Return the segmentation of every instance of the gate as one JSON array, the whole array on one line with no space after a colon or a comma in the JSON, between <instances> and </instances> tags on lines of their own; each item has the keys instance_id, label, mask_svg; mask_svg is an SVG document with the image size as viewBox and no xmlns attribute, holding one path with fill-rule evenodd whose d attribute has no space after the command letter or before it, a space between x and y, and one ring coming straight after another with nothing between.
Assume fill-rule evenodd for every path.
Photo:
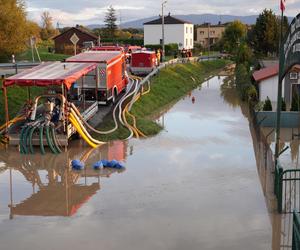
<instances>
[{"instance_id":1,"label":"gate","mask_svg":"<svg viewBox=\"0 0 300 250\"><path fill-rule=\"evenodd\" d=\"M295 212L294 211L293 218L293 233L292 246L292 250L300 250L300 214Z\"/></svg>"},{"instance_id":2,"label":"gate","mask_svg":"<svg viewBox=\"0 0 300 250\"><path fill-rule=\"evenodd\" d=\"M279 163L278 163L275 169L275 183L274 187L275 194L277 198L277 205L279 213L293 213L293 211L300 211L300 169L293 169L283 170Z\"/></svg>"}]
</instances>

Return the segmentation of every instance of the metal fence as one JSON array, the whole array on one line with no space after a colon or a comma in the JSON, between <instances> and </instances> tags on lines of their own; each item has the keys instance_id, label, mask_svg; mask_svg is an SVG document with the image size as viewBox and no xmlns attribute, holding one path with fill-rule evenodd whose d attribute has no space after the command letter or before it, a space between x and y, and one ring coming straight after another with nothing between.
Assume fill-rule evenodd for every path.
<instances>
[{"instance_id":1,"label":"metal fence","mask_svg":"<svg viewBox=\"0 0 300 250\"><path fill-rule=\"evenodd\" d=\"M292 250L300 250L300 214L295 212L293 214L293 233L292 246Z\"/></svg>"},{"instance_id":2,"label":"metal fence","mask_svg":"<svg viewBox=\"0 0 300 250\"><path fill-rule=\"evenodd\" d=\"M292 213L295 211L300 211L300 169L292 169L284 170L278 162L275 169L275 183L274 188L275 194L277 198L277 205L279 213Z\"/></svg>"}]
</instances>

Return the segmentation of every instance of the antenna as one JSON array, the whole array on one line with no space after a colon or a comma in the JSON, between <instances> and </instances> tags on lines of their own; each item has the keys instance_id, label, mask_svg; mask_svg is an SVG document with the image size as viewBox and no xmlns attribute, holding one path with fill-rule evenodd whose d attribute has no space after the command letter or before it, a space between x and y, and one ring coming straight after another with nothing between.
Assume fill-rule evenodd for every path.
<instances>
[{"instance_id":1,"label":"antenna","mask_svg":"<svg viewBox=\"0 0 300 250\"><path fill-rule=\"evenodd\" d=\"M122 15L121 10L119 10L120 12L120 17L119 24L121 30L122 19Z\"/></svg>"}]
</instances>

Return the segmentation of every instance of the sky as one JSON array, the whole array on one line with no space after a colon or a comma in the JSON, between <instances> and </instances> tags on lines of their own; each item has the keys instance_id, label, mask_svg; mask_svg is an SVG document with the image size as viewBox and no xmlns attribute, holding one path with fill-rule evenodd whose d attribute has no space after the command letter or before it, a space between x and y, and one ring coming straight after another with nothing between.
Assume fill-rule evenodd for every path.
<instances>
[{"instance_id":1,"label":"sky","mask_svg":"<svg viewBox=\"0 0 300 250\"><path fill-rule=\"evenodd\" d=\"M78 24L84 25L93 24L102 24L104 19L105 13L110 4L117 10L118 21L124 22L154 16L158 16L161 11L161 0L109 0L26 0L28 17L35 21L40 22L40 16L43 11L49 11L55 23L59 23L61 27L66 26L72 26ZM211 14L250 15L258 14L265 8L272 9L274 12L279 13L279 0L188 0L168 0L165 10L167 14L169 12L174 15L191 14ZM293 16L297 15L300 9L300 0L287 0L287 5L286 16Z\"/></svg>"}]
</instances>

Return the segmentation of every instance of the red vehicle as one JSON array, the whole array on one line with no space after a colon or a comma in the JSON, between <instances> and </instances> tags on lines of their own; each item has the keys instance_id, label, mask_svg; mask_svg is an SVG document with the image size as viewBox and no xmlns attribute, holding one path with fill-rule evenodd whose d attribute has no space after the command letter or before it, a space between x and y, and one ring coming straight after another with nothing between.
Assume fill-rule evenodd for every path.
<instances>
[{"instance_id":1,"label":"red vehicle","mask_svg":"<svg viewBox=\"0 0 300 250\"><path fill-rule=\"evenodd\" d=\"M128 83L129 82L128 77L126 70L126 65L125 54L123 51L115 49L117 50L94 50L85 52L66 59L66 62L84 62L97 63L98 67L97 68L96 73L86 75L84 84L83 88L85 91L84 93L85 97L90 94L92 97L92 93L96 93L99 104L106 104L110 101L115 102L117 97L121 92L125 90ZM97 85L96 90L92 83L97 79Z\"/></svg>"},{"instance_id":2,"label":"red vehicle","mask_svg":"<svg viewBox=\"0 0 300 250\"><path fill-rule=\"evenodd\" d=\"M90 49L93 51L120 51L124 52L124 48L120 46L97 46Z\"/></svg>"},{"instance_id":3,"label":"red vehicle","mask_svg":"<svg viewBox=\"0 0 300 250\"><path fill-rule=\"evenodd\" d=\"M152 51L140 50L142 51L137 51L132 53L131 63L130 68L131 72L136 75L146 75L148 74L158 65L156 53Z\"/></svg>"}]
</instances>

